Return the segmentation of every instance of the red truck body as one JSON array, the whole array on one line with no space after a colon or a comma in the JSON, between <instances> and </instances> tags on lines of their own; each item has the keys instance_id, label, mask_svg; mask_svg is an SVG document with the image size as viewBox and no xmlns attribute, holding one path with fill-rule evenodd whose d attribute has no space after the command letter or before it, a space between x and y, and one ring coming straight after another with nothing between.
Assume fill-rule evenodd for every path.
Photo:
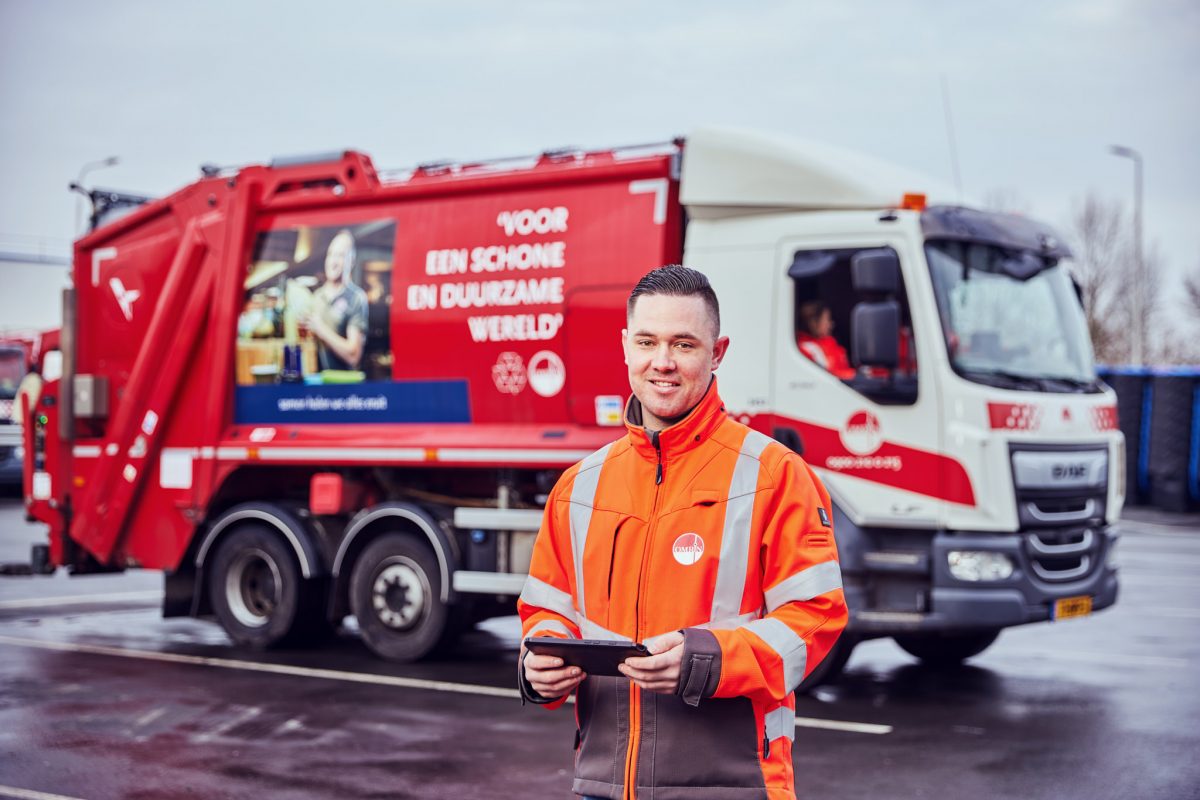
<instances>
[{"instance_id":1,"label":"red truck body","mask_svg":"<svg viewBox=\"0 0 1200 800\"><path fill-rule=\"evenodd\" d=\"M31 514L50 525L50 563L82 571L135 567L162 569L192 586L190 612L206 611L204 579L192 574L209 546L204 537L230 508L260 501L289 507L303 517L297 550L314 577L348 565L345 528L354 513L397 498L396 485L460 503L532 507L557 472L612 439L628 389L619 346L624 300L635 278L655 266L680 260L683 222L678 198L677 145L651 152L550 155L502 168L489 164L419 169L397 181L381 182L368 157L350 151L332 160L242 169L235 174L209 176L80 239L74 251L74 293L64 325L65 378L46 385L46 439L26 493ZM358 251L352 279L367 295L364 353L356 369L325 371L315 364L313 335L284 331L277 313L284 297L316 295L327 248L340 231L350 231ZM291 343L302 353L304 380L280 381L281 352ZM444 547L463 567L462 547L452 542Z\"/></svg>"}]
</instances>

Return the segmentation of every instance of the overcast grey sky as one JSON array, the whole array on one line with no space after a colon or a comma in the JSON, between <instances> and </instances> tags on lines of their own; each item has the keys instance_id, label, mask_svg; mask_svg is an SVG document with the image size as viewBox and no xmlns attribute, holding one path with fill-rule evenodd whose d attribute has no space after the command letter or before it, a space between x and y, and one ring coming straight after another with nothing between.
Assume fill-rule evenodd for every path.
<instances>
[{"instance_id":1,"label":"overcast grey sky","mask_svg":"<svg viewBox=\"0 0 1200 800\"><path fill-rule=\"evenodd\" d=\"M1126 201L1132 194L1132 164L1107 154L1111 142L1137 147L1146 161L1146 239L1162 246L1175 277L1200 265L1200 16L1197 0L1048 0L1044 2L524 2L87 2L0 0L0 244L45 238L65 252L74 229L75 201L65 188L85 162L117 154L121 165L94 173L88 182L161 195L192 181L201 163L239 164L283 155L354 147L367 151L381 168L433 160L524 154L567 144L593 147L667 139L705 123L734 124L839 144L951 181L940 78L949 86L964 190L977 198L996 189L1016 193L1034 215L1063 226L1073 200L1091 189ZM0 328L21 292L0 292Z\"/></svg>"}]
</instances>

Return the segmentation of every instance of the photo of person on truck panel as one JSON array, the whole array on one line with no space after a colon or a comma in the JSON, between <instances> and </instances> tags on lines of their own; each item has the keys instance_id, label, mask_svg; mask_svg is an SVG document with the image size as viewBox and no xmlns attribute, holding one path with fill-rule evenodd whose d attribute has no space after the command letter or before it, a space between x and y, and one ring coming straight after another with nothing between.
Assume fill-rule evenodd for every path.
<instances>
[{"instance_id":1,"label":"photo of person on truck panel","mask_svg":"<svg viewBox=\"0 0 1200 800\"><path fill-rule=\"evenodd\" d=\"M300 323L308 328L318 340L318 362L322 370L357 370L362 358L367 332L367 295L353 280L353 271L356 265L356 250L354 236L348 229L341 229L334 237L327 249L324 268L325 281L313 294L315 303L300 317Z\"/></svg>"},{"instance_id":2,"label":"photo of person on truck panel","mask_svg":"<svg viewBox=\"0 0 1200 800\"><path fill-rule=\"evenodd\" d=\"M245 300L238 322L237 383L242 386L293 381L314 384L390 381L392 362L389 325L396 225L392 220L374 220L350 225L281 227L259 233L247 271ZM288 368L284 354L298 352L299 370Z\"/></svg>"}]
</instances>

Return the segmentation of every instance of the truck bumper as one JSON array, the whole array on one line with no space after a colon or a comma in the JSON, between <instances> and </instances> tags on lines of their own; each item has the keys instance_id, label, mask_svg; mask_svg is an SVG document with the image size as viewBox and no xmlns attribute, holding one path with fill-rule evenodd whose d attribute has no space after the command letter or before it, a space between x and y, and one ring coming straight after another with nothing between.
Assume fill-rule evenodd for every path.
<instances>
[{"instance_id":1,"label":"truck bumper","mask_svg":"<svg viewBox=\"0 0 1200 800\"><path fill-rule=\"evenodd\" d=\"M1093 612L1115 604L1118 593L1118 571L1107 562L1119 535L1114 528L1091 529L1091 544L1078 558L1090 568L1080 576L1061 579L1040 560L1037 544L1051 534L1045 531L998 534L947 532L933 534L928 559L919 560L920 574L867 575L864 580L847 580L846 592L851 611L849 630L864 638L914 632L947 632L1007 627L1052 619L1056 600L1072 597L1090 597ZM949 572L948 553L955 550L981 551L1005 554L1013 564L1013 574L1001 581L960 581ZM912 607L896 602L896 598L912 598Z\"/></svg>"}]
</instances>

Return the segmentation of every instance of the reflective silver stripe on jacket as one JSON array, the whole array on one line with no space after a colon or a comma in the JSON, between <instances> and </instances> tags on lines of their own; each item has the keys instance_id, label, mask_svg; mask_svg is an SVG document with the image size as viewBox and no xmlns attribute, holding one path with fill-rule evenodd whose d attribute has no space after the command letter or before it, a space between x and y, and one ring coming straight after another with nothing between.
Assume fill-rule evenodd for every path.
<instances>
[{"instance_id":1,"label":"reflective silver stripe on jacket","mask_svg":"<svg viewBox=\"0 0 1200 800\"><path fill-rule=\"evenodd\" d=\"M612 442L582 460L574 481L570 498L569 517L573 558L576 580L576 594L579 610L586 614L587 607L585 602L583 565L587 535L592 516L595 497L604 462L612 446Z\"/></svg>"},{"instance_id":2,"label":"reflective silver stripe on jacket","mask_svg":"<svg viewBox=\"0 0 1200 800\"><path fill-rule=\"evenodd\" d=\"M803 569L765 591L766 608L769 613L790 602L811 600L820 595L833 590L842 588L842 581L839 563L833 559Z\"/></svg>"},{"instance_id":3,"label":"reflective silver stripe on jacket","mask_svg":"<svg viewBox=\"0 0 1200 800\"><path fill-rule=\"evenodd\" d=\"M747 432L732 475L729 489L710 619L719 620L738 615L745 587L747 566L750 556L752 515L761 462L758 457L773 440L753 430Z\"/></svg>"},{"instance_id":4,"label":"reflective silver stripe on jacket","mask_svg":"<svg viewBox=\"0 0 1200 800\"><path fill-rule=\"evenodd\" d=\"M772 741L782 736L794 741L795 735L795 710L786 706L780 707L764 714L764 729L767 740Z\"/></svg>"},{"instance_id":5,"label":"reflective silver stripe on jacket","mask_svg":"<svg viewBox=\"0 0 1200 800\"><path fill-rule=\"evenodd\" d=\"M570 620L576 619L577 614L570 595L535 577L528 575L519 598L528 605L554 612Z\"/></svg>"},{"instance_id":6,"label":"reflective silver stripe on jacket","mask_svg":"<svg viewBox=\"0 0 1200 800\"><path fill-rule=\"evenodd\" d=\"M803 679L806 665L806 645L803 638L782 621L774 618L765 618L746 624L744 628L759 637L780 656L784 667L784 684L781 688L783 694L793 691Z\"/></svg>"},{"instance_id":7,"label":"reflective silver stripe on jacket","mask_svg":"<svg viewBox=\"0 0 1200 800\"><path fill-rule=\"evenodd\" d=\"M535 625L526 635L528 637L538 636L547 632L554 632L563 634L568 638L574 639L579 638L565 624L557 620L542 620Z\"/></svg>"}]
</instances>

